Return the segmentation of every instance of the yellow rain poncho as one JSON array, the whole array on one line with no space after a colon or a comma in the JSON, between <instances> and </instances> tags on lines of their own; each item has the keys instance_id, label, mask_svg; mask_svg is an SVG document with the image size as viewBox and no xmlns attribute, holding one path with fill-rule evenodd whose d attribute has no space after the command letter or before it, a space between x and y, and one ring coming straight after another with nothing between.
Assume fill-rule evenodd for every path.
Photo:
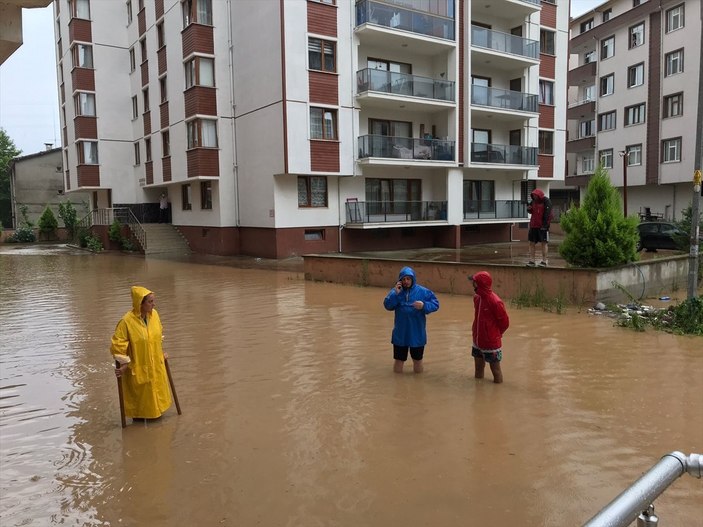
<instances>
[{"instance_id":1,"label":"yellow rain poncho","mask_svg":"<svg viewBox=\"0 0 703 527\"><path fill-rule=\"evenodd\" d=\"M116 355L127 355L131 360L129 368L121 377L124 397L125 415L129 417L146 418L156 418L162 415L170 406L172 402L165 365L162 347L162 327L158 313L154 308L145 321L141 316L141 305L144 298L152 292L142 286L132 286L131 291L133 309L124 315L117 325L111 343L111 354Z\"/></svg>"}]
</instances>

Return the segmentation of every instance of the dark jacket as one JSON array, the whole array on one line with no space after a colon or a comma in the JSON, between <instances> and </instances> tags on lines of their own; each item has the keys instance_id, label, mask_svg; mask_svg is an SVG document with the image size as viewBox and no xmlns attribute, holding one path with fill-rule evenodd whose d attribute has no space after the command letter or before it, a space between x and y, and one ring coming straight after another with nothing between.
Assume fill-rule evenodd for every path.
<instances>
[{"instance_id":1,"label":"dark jacket","mask_svg":"<svg viewBox=\"0 0 703 527\"><path fill-rule=\"evenodd\" d=\"M426 323L426 315L439 310L439 303L434 293L430 290L418 284L413 269L405 266L400 272L398 280L400 280L405 276L411 276L413 285L408 289L404 289L398 294L394 287L384 299L383 303L386 310L395 311L393 328L391 343L398 346L421 347L427 344ZM425 306L420 310L413 308L413 303L418 300L422 301Z\"/></svg>"},{"instance_id":2,"label":"dark jacket","mask_svg":"<svg viewBox=\"0 0 703 527\"><path fill-rule=\"evenodd\" d=\"M492 278L488 272L482 271L473 275L473 279L477 286L474 299L475 314L472 329L473 344L482 350L496 350L502 348L502 334L509 328L509 318L503 302L497 294L492 291Z\"/></svg>"},{"instance_id":3,"label":"dark jacket","mask_svg":"<svg viewBox=\"0 0 703 527\"><path fill-rule=\"evenodd\" d=\"M527 208L527 212L531 214L530 220L529 224L530 228L549 229L552 217L552 205L550 199L544 195L543 190L537 189L531 193L531 202Z\"/></svg>"}]
</instances>

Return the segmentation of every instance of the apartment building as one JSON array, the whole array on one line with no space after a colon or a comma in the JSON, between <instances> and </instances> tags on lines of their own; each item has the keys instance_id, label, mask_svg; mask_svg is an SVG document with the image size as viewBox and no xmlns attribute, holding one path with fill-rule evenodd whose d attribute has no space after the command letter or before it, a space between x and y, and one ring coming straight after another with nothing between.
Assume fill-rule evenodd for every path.
<instances>
[{"instance_id":1,"label":"apartment building","mask_svg":"<svg viewBox=\"0 0 703 527\"><path fill-rule=\"evenodd\" d=\"M681 211L690 204L695 160L701 154L695 145L701 143L701 7L701 0L610 0L570 22L570 45L567 162L567 183L584 187L598 164L607 169L613 183L627 199L624 206L628 214L675 219L681 219Z\"/></svg>"},{"instance_id":2,"label":"apartment building","mask_svg":"<svg viewBox=\"0 0 703 527\"><path fill-rule=\"evenodd\" d=\"M565 170L567 65L569 2L530 0L357 0L55 0L56 36L67 190L90 190L93 208L128 207L146 221L154 217L160 193L167 190L172 206L172 219L195 251L217 254L241 254L278 258L302 253L459 246L488 241L506 241L526 236L526 201L531 189L563 185Z\"/></svg>"}]
</instances>

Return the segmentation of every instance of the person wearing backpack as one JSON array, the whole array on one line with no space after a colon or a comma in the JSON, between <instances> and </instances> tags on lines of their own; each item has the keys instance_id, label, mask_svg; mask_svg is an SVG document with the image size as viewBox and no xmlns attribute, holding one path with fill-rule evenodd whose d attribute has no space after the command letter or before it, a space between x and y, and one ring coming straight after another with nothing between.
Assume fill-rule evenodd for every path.
<instances>
[{"instance_id":1,"label":"person wearing backpack","mask_svg":"<svg viewBox=\"0 0 703 527\"><path fill-rule=\"evenodd\" d=\"M549 229L552 217L552 205L550 199L544 195L543 190L537 189L531 193L531 201L528 205L527 212L531 214L529 225L528 237L529 245L529 260L527 265L531 267L535 266L536 243L541 243L542 258L538 266L545 267L549 264L547 257L548 253Z\"/></svg>"}]
</instances>

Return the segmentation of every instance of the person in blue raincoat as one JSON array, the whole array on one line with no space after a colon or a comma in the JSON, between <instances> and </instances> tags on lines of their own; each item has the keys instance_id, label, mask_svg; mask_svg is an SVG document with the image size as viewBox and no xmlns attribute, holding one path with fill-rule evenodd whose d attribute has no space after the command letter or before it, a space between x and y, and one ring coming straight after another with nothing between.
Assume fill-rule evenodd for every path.
<instances>
[{"instance_id":1,"label":"person in blue raincoat","mask_svg":"<svg viewBox=\"0 0 703 527\"><path fill-rule=\"evenodd\" d=\"M385 298L383 303L386 310L395 311L394 324L391 341L393 345L394 372L401 373L409 352L413 362L413 371L420 374L423 370L423 362L424 348L427 342L426 323L426 315L439 310L439 303L434 293L429 289L417 284L415 273L411 267L403 267L399 274L398 281Z\"/></svg>"}]
</instances>

